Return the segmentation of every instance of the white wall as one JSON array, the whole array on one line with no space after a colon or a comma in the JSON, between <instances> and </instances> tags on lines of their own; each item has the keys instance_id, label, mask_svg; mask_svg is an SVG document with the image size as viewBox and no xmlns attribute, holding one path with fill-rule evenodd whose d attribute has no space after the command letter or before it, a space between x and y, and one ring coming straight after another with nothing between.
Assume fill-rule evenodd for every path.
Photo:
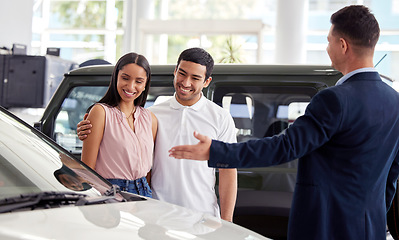
<instances>
[{"instance_id":1,"label":"white wall","mask_svg":"<svg viewBox=\"0 0 399 240\"><path fill-rule=\"evenodd\" d=\"M1 1L0 22L0 47L5 47L11 49L13 43L23 44L27 46L28 50L28 54L30 54L30 48L32 36L32 27L33 5L33 0L7 0L5 1Z\"/></svg>"}]
</instances>

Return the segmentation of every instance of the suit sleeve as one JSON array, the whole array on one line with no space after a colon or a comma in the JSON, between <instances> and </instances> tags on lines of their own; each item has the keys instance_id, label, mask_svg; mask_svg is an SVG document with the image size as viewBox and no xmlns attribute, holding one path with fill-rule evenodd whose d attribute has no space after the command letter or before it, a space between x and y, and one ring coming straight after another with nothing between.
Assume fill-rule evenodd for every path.
<instances>
[{"instance_id":1,"label":"suit sleeve","mask_svg":"<svg viewBox=\"0 0 399 240\"><path fill-rule=\"evenodd\" d=\"M337 132L342 120L342 104L336 93L330 89L326 89L314 96L307 108L304 115L300 117L281 135L255 140L251 140L241 143L232 143L230 144L215 140L213 140L210 149L210 158L207 164L211 167L224 168L240 168L263 167L281 164L301 157L318 148L328 141Z\"/></svg>"},{"instance_id":2,"label":"suit sleeve","mask_svg":"<svg viewBox=\"0 0 399 240\"><path fill-rule=\"evenodd\" d=\"M397 181L399 174L399 152L398 152L393 162L388 175L386 190L386 206L387 212L391 206L394 196L396 192Z\"/></svg>"}]
</instances>

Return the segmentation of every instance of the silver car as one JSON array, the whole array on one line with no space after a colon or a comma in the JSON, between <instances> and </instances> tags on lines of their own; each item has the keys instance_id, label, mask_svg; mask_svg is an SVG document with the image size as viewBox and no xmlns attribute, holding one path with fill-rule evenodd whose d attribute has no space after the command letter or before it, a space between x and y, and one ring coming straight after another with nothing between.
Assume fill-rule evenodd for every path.
<instances>
[{"instance_id":1,"label":"silver car","mask_svg":"<svg viewBox=\"0 0 399 240\"><path fill-rule=\"evenodd\" d=\"M212 216L167 203L121 191L101 177L48 137L15 117L4 108L0 107L0 235L0 239L230 239L267 239L261 235L239 226Z\"/></svg>"}]
</instances>

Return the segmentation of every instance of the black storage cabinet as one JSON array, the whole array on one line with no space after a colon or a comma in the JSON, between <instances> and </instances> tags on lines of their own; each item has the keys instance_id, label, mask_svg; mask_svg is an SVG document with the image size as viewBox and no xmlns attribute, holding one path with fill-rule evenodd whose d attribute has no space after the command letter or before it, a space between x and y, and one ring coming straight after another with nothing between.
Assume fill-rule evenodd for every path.
<instances>
[{"instance_id":1,"label":"black storage cabinet","mask_svg":"<svg viewBox=\"0 0 399 240\"><path fill-rule=\"evenodd\" d=\"M37 108L45 107L55 91L59 84L62 80L64 73L68 72L72 69L77 67L77 64L67 60L62 59L58 57L49 55L43 56L17 55L2 55L3 66L2 73L2 87L1 91L2 95L1 100L1 105L7 108L14 107Z\"/></svg>"},{"instance_id":2,"label":"black storage cabinet","mask_svg":"<svg viewBox=\"0 0 399 240\"><path fill-rule=\"evenodd\" d=\"M5 55L0 55L0 106L4 105L3 104L2 101L3 103L3 95L4 97L3 88L5 78L4 74L5 70Z\"/></svg>"}]
</instances>

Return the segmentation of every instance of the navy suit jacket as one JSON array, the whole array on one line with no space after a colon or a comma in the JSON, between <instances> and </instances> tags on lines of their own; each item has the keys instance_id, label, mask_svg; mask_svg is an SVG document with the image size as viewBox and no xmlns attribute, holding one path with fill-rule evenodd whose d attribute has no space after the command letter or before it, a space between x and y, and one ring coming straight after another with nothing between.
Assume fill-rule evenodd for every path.
<instances>
[{"instance_id":1,"label":"navy suit jacket","mask_svg":"<svg viewBox=\"0 0 399 240\"><path fill-rule=\"evenodd\" d=\"M321 91L313 97L303 116L299 117L282 135L241 143L227 144L213 139L210 152L209 166L218 168L261 167L276 165L299 158L295 191L289 218L288 239L357 239L386 239L386 213L394 195L399 171L399 93L382 81L377 72L363 72L353 75L342 84Z\"/></svg>"}]
</instances>

